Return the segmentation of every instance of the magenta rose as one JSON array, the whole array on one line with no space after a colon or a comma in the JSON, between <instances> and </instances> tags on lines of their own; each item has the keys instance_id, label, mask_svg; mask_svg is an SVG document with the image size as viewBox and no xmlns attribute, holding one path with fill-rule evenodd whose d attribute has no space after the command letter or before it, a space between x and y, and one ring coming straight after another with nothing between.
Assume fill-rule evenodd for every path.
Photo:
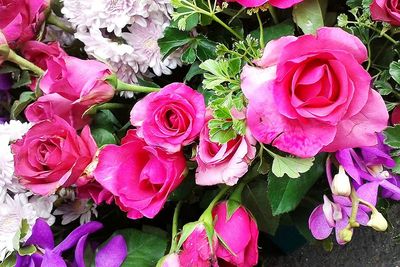
<instances>
[{"instance_id":1,"label":"magenta rose","mask_svg":"<svg viewBox=\"0 0 400 267\"><path fill-rule=\"evenodd\" d=\"M394 26L400 26L400 4L398 0L373 0L370 6L370 8L371 16L373 20L387 22Z\"/></svg>"},{"instance_id":2,"label":"magenta rose","mask_svg":"<svg viewBox=\"0 0 400 267\"><path fill-rule=\"evenodd\" d=\"M97 147L92 137L88 125L83 129L79 137L76 132L67 122L57 116L52 119L40 122L36 124L28 131L24 137L11 146L14 155L15 169L15 175L19 178L20 182L35 193L42 195L49 195L54 193L59 187L67 187L74 184L91 162L97 150Z\"/></svg>"},{"instance_id":3,"label":"magenta rose","mask_svg":"<svg viewBox=\"0 0 400 267\"><path fill-rule=\"evenodd\" d=\"M361 64L367 59L367 50L358 38L338 28L322 28L317 31L316 36L306 35L299 37L284 37L268 43L264 51L263 57L255 63L257 67L245 66L241 75L243 91L249 101L247 116L248 125L254 137L262 143L271 144L281 150L302 157L310 157L316 155L320 151L333 152L341 149L373 145L377 143L376 133L385 129L388 119L388 114L382 97L375 91L371 89L371 77L363 68Z\"/></svg>"},{"instance_id":4,"label":"magenta rose","mask_svg":"<svg viewBox=\"0 0 400 267\"><path fill-rule=\"evenodd\" d=\"M179 257L180 265L176 266L185 267L194 267L192 266L201 267L211 267L218 266L217 261L215 256L215 252L217 244L217 238L214 234L214 238L212 246L214 251L211 251L209 242L206 231L204 225L200 223L195 228L193 231L187 238L182 245L181 252L179 253Z\"/></svg>"},{"instance_id":5,"label":"magenta rose","mask_svg":"<svg viewBox=\"0 0 400 267\"><path fill-rule=\"evenodd\" d=\"M255 156L256 150L256 141L249 132L244 136L239 136L225 144L219 144L211 141L209 135L209 130L207 122L201 131L199 144L197 150L196 160L198 164L198 167L196 171L196 184L201 185L214 185L223 183L231 186L236 184L239 178L240 178L248 171L248 167L250 163Z\"/></svg>"},{"instance_id":6,"label":"magenta rose","mask_svg":"<svg viewBox=\"0 0 400 267\"><path fill-rule=\"evenodd\" d=\"M61 48L59 42L54 42L46 44L38 41L28 41L22 46L21 51L24 58L30 61L42 69L47 71L47 61L52 57L66 57L67 55L65 51Z\"/></svg>"},{"instance_id":7,"label":"magenta rose","mask_svg":"<svg viewBox=\"0 0 400 267\"><path fill-rule=\"evenodd\" d=\"M25 110L25 114L29 121L36 122L45 119L51 118L56 115L61 117L67 121L78 130L89 121L89 117L83 117L83 113L91 106L100 103L106 102L114 96L114 88L104 80L112 73L105 64L94 60L82 60L74 57L66 56L61 52L59 57L51 56L45 62L48 68L41 80L39 85L44 94L43 96L39 97L37 101L32 104Z\"/></svg>"},{"instance_id":8,"label":"magenta rose","mask_svg":"<svg viewBox=\"0 0 400 267\"><path fill-rule=\"evenodd\" d=\"M170 154L166 154L163 150L149 146L140 138L136 134L136 130L130 130L122 141L121 146L111 145L105 146L99 153L99 161L94 173L94 177L102 186L113 194L116 202L123 211L126 211L129 218L136 219L144 217L153 218L161 210L169 195L183 180L186 167L186 163L183 153Z\"/></svg>"},{"instance_id":9,"label":"magenta rose","mask_svg":"<svg viewBox=\"0 0 400 267\"><path fill-rule=\"evenodd\" d=\"M2 0L0 3L0 28L3 32L10 46L15 47L24 42L34 39L35 36L41 25L45 19L45 12L49 4L49 0Z\"/></svg>"},{"instance_id":10,"label":"magenta rose","mask_svg":"<svg viewBox=\"0 0 400 267\"><path fill-rule=\"evenodd\" d=\"M227 218L227 202L221 202L214 208L212 212L215 223L214 229L218 236L223 241L217 246L216 255L221 266L228 266L249 267L257 265L258 261L258 238L259 232L255 220L242 205L233 214L230 218ZM225 246L225 245L229 247L229 251Z\"/></svg>"},{"instance_id":11,"label":"magenta rose","mask_svg":"<svg viewBox=\"0 0 400 267\"><path fill-rule=\"evenodd\" d=\"M296 4L301 2L304 0L229 0L226 2L236 2L245 7L249 8L258 7L263 5L267 3L271 5L272 6L277 7L283 9L291 7Z\"/></svg>"},{"instance_id":12,"label":"magenta rose","mask_svg":"<svg viewBox=\"0 0 400 267\"><path fill-rule=\"evenodd\" d=\"M158 92L151 93L136 103L131 112L131 124L138 127L138 135L144 138L147 144L160 147L171 153L179 151L181 147L192 143L198 136L204 124L205 116L205 106L204 97L199 93L182 83L173 83L164 87Z\"/></svg>"},{"instance_id":13,"label":"magenta rose","mask_svg":"<svg viewBox=\"0 0 400 267\"><path fill-rule=\"evenodd\" d=\"M4 35L0 29L0 46L7 45L8 47L7 41ZM4 61L4 60L0 55L0 66Z\"/></svg>"}]
</instances>

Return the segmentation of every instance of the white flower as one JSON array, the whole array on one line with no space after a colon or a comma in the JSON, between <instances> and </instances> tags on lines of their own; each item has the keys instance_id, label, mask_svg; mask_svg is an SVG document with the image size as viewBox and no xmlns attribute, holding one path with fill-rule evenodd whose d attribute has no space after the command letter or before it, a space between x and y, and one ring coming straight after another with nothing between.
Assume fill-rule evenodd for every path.
<instances>
[{"instance_id":1,"label":"white flower","mask_svg":"<svg viewBox=\"0 0 400 267\"><path fill-rule=\"evenodd\" d=\"M87 199L76 199L76 200L64 203L53 212L54 215L62 215L62 220L61 224L64 225L68 224L75 220L79 218L81 225L91 221L92 213L96 218L98 215L96 208L96 204L93 203Z\"/></svg>"},{"instance_id":2,"label":"white flower","mask_svg":"<svg viewBox=\"0 0 400 267\"><path fill-rule=\"evenodd\" d=\"M0 136L0 202L3 202L6 194L7 193L7 189L12 183L14 171L14 164L13 157L10 146L9 145L9 140L6 138L1 138Z\"/></svg>"},{"instance_id":3,"label":"white flower","mask_svg":"<svg viewBox=\"0 0 400 267\"><path fill-rule=\"evenodd\" d=\"M12 142L22 138L26 133L32 125L33 124L27 123L23 123L17 120L10 120L10 122L6 122L5 124L0 124L0 139L8 139L9 142Z\"/></svg>"},{"instance_id":4,"label":"white flower","mask_svg":"<svg viewBox=\"0 0 400 267\"><path fill-rule=\"evenodd\" d=\"M55 195L47 196L41 196L33 195L33 196L29 198L29 203L32 204L33 208L35 211L37 217L46 220L47 222L50 226L54 224L55 220L55 216L52 215L53 205L55 201L59 198Z\"/></svg>"},{"instance_id":5,"label":"white flower","mask_svg":"<svg viewBox=\"0 0 400 267\"><path fill-rule=\"evenodd\" d=\"M332 183L331 188L332 193L339 196L344 196L348 197L351 193L351 188L350 179L345 172L344 168L340 164L339 168L339 172L334 176Z\"/></svg>"},{"instance_id":6,"label":"white flower","mask_svg":"<svg viewBox=\"0 0 400 267\"><path fill-rule=\"evenodd\" d=\"M29 203L27 198L25 194L17 194L13 197L6 195L5 202L0 204L0 262L4 260L4 258L18 246L19 231L23 220L25 218L31 229L37 218L35 210L33 209L33 205ZM24 237L23 242L31 235L31 231L29 230L27 235Z\"/></svg>"}]
</instances>

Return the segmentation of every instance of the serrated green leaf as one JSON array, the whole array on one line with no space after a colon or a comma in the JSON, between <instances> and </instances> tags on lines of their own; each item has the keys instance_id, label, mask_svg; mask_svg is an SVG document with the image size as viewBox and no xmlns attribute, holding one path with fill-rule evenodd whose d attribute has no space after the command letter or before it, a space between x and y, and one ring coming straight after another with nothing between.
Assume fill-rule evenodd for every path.
<instances>
[{"instance_id":1,"label":"serrated green leaf","mask_svg":"<svg viewBox=\"0 0 400 267\"><path fill-rule=\"evenodd\" d=\"M95 128L91 130L91 133L99 148L100 147L101 147L108 144L117 144L117 140L113 133L103 128Z\"/></svg>"},{"instance_id":2,"label":"serrated green leaf","mask_svg":"<svg viewBox=\"0 0 400 267\"><path fill-rule=\"evenodd\" d=\"M393 148L399 149L400 147L400 124L398 124L392 127L387 127L387 128L384 132L385 138L384 142L388 145Z\"/></svg>"},{"instance_id":3,"label":"serrated green leaf","mask_svg":"<svg viewBox=\"0 0 400 267\"><path fill-rule=\"evenodd\" d=\"M211 59L216 57L216 51L215 53L217 43L214 42L206 38L205 36L200 35L196 38L198 43L197 50L197 56L200 61L204 61L208 59Z\"/></svg>"},{"instance_id":4,"label":"serrated green leaf","mask_svg":"<svg viewBox=\"0 0 400 267\"><path fill-rule=\"evenodd\" d=\"M188 47L181 56L181 59L183 63L188 64L192 64L196 59L196 53L197 47L196 45L192 45Z\"/></svg>"},{"instance_id":5,"label":"serrated green leaf","mask_svg":"<svg viewBox=\"0 0 400 267\"><path fill-rule=\"evenodd\" d=\"M165 58L166 57L172 53L177 49L189 43L192 39L189 34L189 33L170 26L171 27L167 27L164 31L164 37L158 40L158 42L162 56Z\"/></svg>"},{"instance_id":6,"label":"serrated green leaf","mask_svg":"<svg viewBox=\"0 0 400 267\"><path fill-rule=\"evenodd\" d=\"M276 177L282 177L285 175L289 176L291 178L296 178L300 177L300 174L306 172L313 166L314 158L302 158L284 157L276 154L275 153L274 158L272 165L272 171Z\"/></svg>"},{"instance_id":7,"label":"serrated green leaf","mask_svg":"<svg viewBox=\"0 0 400 267\"><path fill-rule=\"evenodd\" d=\"M189 70L186 75L184 79L184 81L190 81L193 77L197 75L205 73L204 72L204 70L200 69L199 66L199 62L195 62L195 63L191 65Z\"/></svg>"},{"instance_id":8,"label":"serrated green leaf","mask_svg":"<svg viewBox=\"0 0 400 267\"><path fill-rule=\"evenodd\" d=\"M400 157L395 157L394 159L396 163L396 166L390 170L392 170L392 172L399 174L400 174Z\"/></svg>"},{"instance_id":9,"label":"serrated green leaf","mask_svg":"<svg viewBox=\"0 0 400 267\"><path fill-rule=\"evenodd\" d=\"M396 82L398 84L400 84L400 62L392 62L389 67L389 72L391 76Z\"/></svg>"},{"instance_id":10,"label":"serrated green leaf","mask_svg":"<svg viewBox=\"0 0 400 267\"><path fill-rule=\"evenodd\" d=\"M217 129L210 129L210 139L213 143L214 142L221 144L227 143L229 141L233 139L237 136L234 130L232 129L227 130Z\"/></svg>"},{"instance_id":11,"label":"serrated green leaf","mask_svg":"<svg viewBox=\"0 0 400 267\"><path fill-rule=\"evenodd\" d=\"M284 177L279 177L275 176L273 172L269 172L268 179L268 196L272 207L273 215L277 215L285 213L294 210L300 202L302 198L306 195L308 191L321 176L324 172L324 166L323 162L326 155L320 155L316 157L315 163L312 167L308 172L304 173L297 179L292 179L285 175Z\"/></svg>"},{"instance_id":12,"label":"serrated green leaf","mask_svg":"<svg viewBox=\"0 0 400 267\"><path fill-rule=\"evenodd\" d=\"M246 134L246 124L244 120L238 120L234 119L233 122L232 126L236 133L243 136Z\"/></svg>"},{"instance_id":13,"label":"serrated green leaf","mask_svg":"<svg viewBox=\"0 0 400 267\"><path fill-rule=\"evenodd\" d=\"M266 180L262 179L263 180L257 180L245 186L244 190L242 194L242 201L244 206L250 211L257 221L257 225L260 231L273 235L274 235L279 225L280 216L273 216L271 207L267 192L268 185Z\"/></svg>"},{"instance_id":14,"label":"serrated green leaf","mask_svg":"<svg viewBox=\"0 0 400 267\"><path fill-rule=\"evenodd\" d=\"M324 17L326 5L327 0L305 0L298 4L293 7L293 18L295 22L302 30L306 34L315 34L318 29L324 26Z\"/></svg>"},{"instance_id":15,"label":"serrated green leaf","mask_svg":"<svg viewBox=\"0 0 400 267\"><path fill-rule=\"evenodd\" d=\"M159 259L163 257L167 247L167 239L155 234L147 233L140 231L136 229L125 229L114 232L117 234L121 234L124 238L127 244L128 252L127 257L121 267L154 267L157 263Z\"/></svg>"}]
</instances>

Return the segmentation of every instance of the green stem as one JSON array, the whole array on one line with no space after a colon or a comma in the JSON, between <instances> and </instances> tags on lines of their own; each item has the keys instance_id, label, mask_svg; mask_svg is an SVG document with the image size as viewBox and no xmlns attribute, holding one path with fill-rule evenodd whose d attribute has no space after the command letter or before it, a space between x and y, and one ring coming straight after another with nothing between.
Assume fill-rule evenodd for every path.
<instances>
[{"instance_id":1,"label":"green stem","mask_svg":"<svg viewBox=\"0 0 400 267\"><path fill-rule=\"evenodd\" d=\"M178 244L177 240L178 226L178 221L180 209L182 205L182 203L183 202L179 201L175 209L173 217L172 233L172 237L171 246L169 253L174 253L176 249Z\"/></svg>"},{"instance_id":2,"label":"green stem","mask_svg":"<svg viewBox=\"0 0 400 267\"><path fill-rule=\"evenodd\" d=\"M199 220L200 221L205 221L211 225L212 221L212 210L216 204L227 192L230 188L229 186L224 186L217 195L216 195L207 208L200 217Z\"/></svg>"},{"instance_id":3,"label":"green stem","mask_svg":"<svg viewBox=\"0 0 400 267\"><path fill-rule=\"evenodd\" d=\"M271 6L269 6L268 9L274 22L274 24L279 24L279 21L275 8Z\"/></svg>"},{"instance_id":4,"label":"green stem","mask_svg":"<svg viewBox=\"0 0 400 267\"><path fill-rule=\"evenodd\" d=\"M12 62L20 66L21 69L26 69L31 71L39 76L43 75L44 71L40 68L31 62L18 55L11 49L6 45L2 45L1 47L0 45L0 55L4 60Z\"/></svg>"},{"instance_id":5,"label":"green stem","mask_svg":"<svg viewBox=\"0 0 400 267\"><path fill-rule=\"evenodd\" d=\"M114 86L116 91L128 91L132 92L143 93L157 92L161 89L160 88L150 87L141 86L136 84L129 84L118 80L116 84L116 86Z\"/></svg>"},{"instance_id":6,"label":"green stem","mask_svg":"<svg viewBox=\"0 0 400 267\"><path fill-rule=\"evenodd\" d=\"M47 23L55 26L59 28L68 33L72 34L75 32L74 29L73 29L66 25L64 23L60 18L51 12L47 18Z\"/></svg>"},{"instance_id":7,"label":"green stem","mask_svg":"<svg viewBox=\"0 0 400 267\"><path fill-rule=\"evenodd\" d=\"M260 37L259 39L260 43L260 47L263 49L265 46L264 38L264 34L263 30L264 32L263 26L259 12L256 13L256 14L259 24Z\"/></svg>"},{"instance_id":8,"label":"green stem","mask_svg":"<svg viewBox=\"0 0 400 267\"><path fill-rule=\"evenodd\" d=\"M351 215L349 219L349 223L350 227L354 228L355 227L359 227L359 223L356 220L356 218L358 210L359 203L359 199L357 196L354 188L353 187L351 193L350 197L352 201L352 206Z\"/></svg>"},{"instance_id":9,"label":"green stem","mask_svg":"<svg viewBox=\"0 0 400 267\"><path fill-rule=\"evenodd\" d=\"M366 27L372 30L373 30L378 33L382 36L384 37L395 45L399 44L398 43L397 41L392 38L392 37L385 33L382 33L381 30L380 30L375 27L361 22L353 21L348 21L348 23L353 24L358 24L358 25Z\"/></svg>"},{"instance_id":10,"label":"green stem","mask_svg":"<svg viewBox=\"0 0 400 267\"><path fill-rule=\"evenodd\" d=\"M237 17L243 13L246 9L244 6L242 9L241 9L233 16L232 17L229 21L228 24L231 24Z\"/></svg>"},{"instance_id":11,"label":"green stem","mask_svg":"<svg viewBox=\"0 0 400 267\"><path fill-rule=\"evenodd\" d=\"M239 34L226 24L222 21L214 14L207 13L207 15L209 15L212 19L218 23L226 29L238 39L240 40L244 40L243 39Z\"/></svg>"},{"instance_id":12,"label":"green stem","mask_svg":"<svg viewBox=\"0 0 400 267\"><path fill-rule=\"evenodd\" d=\"M125 104L119 103L103 103L101 104L95 105L91 107L88 110L87 109L83 115L92 115L96 114L99 110L103 110L122 109L127 108L130 106Z\"/></svg>"}]
</instances>

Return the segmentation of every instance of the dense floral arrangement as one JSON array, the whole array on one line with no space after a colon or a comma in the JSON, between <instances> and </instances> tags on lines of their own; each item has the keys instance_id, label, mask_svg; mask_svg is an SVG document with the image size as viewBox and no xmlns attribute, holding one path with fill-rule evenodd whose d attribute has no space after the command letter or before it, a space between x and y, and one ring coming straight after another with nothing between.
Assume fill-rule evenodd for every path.
<instances>
[{"instance_id":1,"label":"dense floral arrangement","mask_svg":"<svg viewBox=\"0 0 400 267\"><path fill-rule=\"evenodd\" d=\"M287 231L330 250L334 242L343 245L353 240L364 226L383 232L391 228L386 218L386 208L400 200L400 29L400 5L397 0L350 0L346 1L306 0L101 0L92 1L2 0L0 7L0 266L164 266L262 266L275 234Z\"/></svg>"}]
</instances>

